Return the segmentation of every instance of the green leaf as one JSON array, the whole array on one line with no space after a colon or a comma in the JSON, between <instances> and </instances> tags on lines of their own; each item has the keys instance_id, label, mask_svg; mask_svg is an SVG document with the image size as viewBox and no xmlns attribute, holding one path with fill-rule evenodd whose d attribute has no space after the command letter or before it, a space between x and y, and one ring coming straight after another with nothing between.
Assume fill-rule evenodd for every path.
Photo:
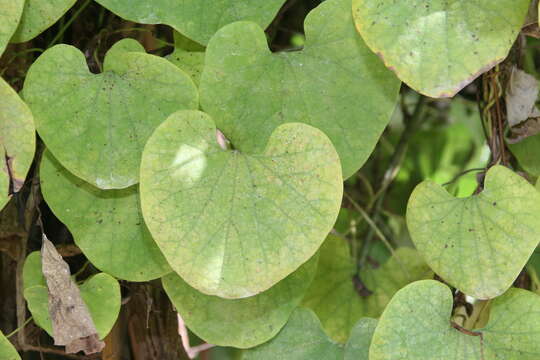
<instances>
[{"instance_id":1,"label":"green leaf","mask_svg":"<svg viewBox=\"0 0 540 360\"><path fill-rule=\"evenodd\" d=\"M0 14L0 56L4 51L11 38L15 32L19 23L23 10L25 0L0 0L0 8L2 10Z\"/></svg>"},{"instance_id":2,"label":"green leaf","mask_svg":"<svg viewBox=\"0 0 540 360\"><path fill-rule=\"evenodd\" d=\"M35 129L32 115L26 104L21 100L16 92L12 89L10 85L0 78L0 192L0 211L10 198L10 189L14 192L18 192L24 183L28 171L33 160L35 149Z\"/></svg>"},{"instance_id":3,"label":"green leaf","mask_svg":"<svg viewBox=\"0 0 540 360\"><path fill-rule=\"evenodd\" d=\"M55 23L75 4L76 0L25 0L24 4L24 8L21 20L16 32L11 41L17 43L29 41L37 36L50 27Z\"/></svg>"},{"instance_id":4,"label":"green leaf","mask_svg":"<svg viewBox=\"0 0 540 360\"><path fill-rule=\"evenodd\" d=\"M336 341L342 343L346 342L353 326L363 316L378 317L395 292L405 285L413 281L431 277L432 273L422 259L415 250L403 247L398 249L393 257L380 267L375 269L367 267L360 272L360 278L365 286L373 293L364 297L358 294L352 277L356 274L356 267L350 255L348 245L345 239L330 235L321 248L319 264L317 274L302 304L315 311L329 336Z\"/></svg>"},{"instance_id":5,"label":"green leaf","mask_svg":"<svg viewBox=\"0 0 540 360\"><path fill-rule=\"evenodd\" d=\"M327 0L309 14L305 22L306 42L303 51L274 53L270 52L263 29L252 23L240 22L223 27L211 40L207 48L205 64L200 86L202 108L214 118L219 129L234 143L238 143L239 149L246 152L261 151L275 127L287 122L303 122L320 129L331 139L341 158L344 178L348 178L361 167L373 150L393 111L400 84L395 77L365 45L354 29L350 0Z\"/></svg>"},{"instance_id":6,"label":"green leaf","mask_svg":"<svg viewBox=\"0 0 540 360\"><path fill-rule=\"evenodd\" d=\"M0 359L7 360L21 360L21 359L17 351L7 338L6 338L2 332L0 332Z\"/></svg>"},{"instance_id":7,"label":"green leaf","mask_svg":"<svg viewBox=\"0 0 540 360\"><path fill-rule=\"evenodd\" d=\"M429 360L434 359L457 360L529 360L538 359L540 355L540 344L537 337L540 332L540 296L525 290L513 288L492 302L488 324L483 329L460 331L453 327L450 320L453 298L451 291L445 284L432 280L423 280L409 285L398 292L391 301L381 317L372 339L369 356L369 360Z\"/></svg>"},{"instance_id":8,"label":"green leaf","mask_svg":"<svg viewBox=\"0 0 540 360\"><path fill-rule=\"evenodd\" d=\"M334 224L340 207L343 186L338 156L330 141L321 131L304 124L292 123L279 126L269 139L266 149L260 152L249 153L221 148L216 139L216 128L212 119L204 113L196 111L181 111L172 115L151 136L143 152L140 190L143 215L150 230L172 268L191 286L204 293L227 298L240 298L252 296L266 290L294 271L317 251Z\"/></svg>"},{"instance_id":9,"label":"green leaf","mask_svg":"<svg viewBox=\"0 0 540 360\"><path fill-rule=\"evenodd\" d=\"M505 58L518 35L525 20L530 0L411 0L407 1L385 0L353 0L353 12L357 28L368 46L383 59L386 65L395 71L399 78L417 91L431 97L451 97L481 74L500 62Z\"/></svg>"},{"instance_id":10,"label":"green leaf","mask_svg":"<svg viewBox=\"0 0 540 360\"><path fill-rule=\"evenodd\" d=\"M96 188L71 174L59 164L49 151L45 151L40 169L41 189L45 200L54 213L68 228L72 234L75 242L85 255L97 268L118 278L131 281L147 281L163 276L171 270L160 250L153 240L143 220L139 204L138 185L119 190L101 190Z\"/></svg>"},{"instance_id":11,"label":"green leaf","mask_svg":"<svg viewBox=\"0 0 540 360\"><path fill-rule=\"evenodd\" d=\"M201 293L191 287L177 275L173 273L163 278L163 285L171 300L191 331L209 343L222 346L233 346L239 348L249 348L265 342L274 337L285 324L293 311L300 303L316 272L318 256L316 255L290 275L266 291L254 296L243 299L224 299L214 296L209 296Z\"/></svg>"},{"instance_id":12,"label":"green leaf","mask_svg":"<svg viewBox=\"0 0 540 360\"><path fill-rule=\"evenodd\" d=\"M344 352L341 346L331 341L322 329L321 325L316 316L311 310L303 308L298 308L293 313L285 326L276 337L266 343L252 349L248 350L243 353L242 360L273 360L277 359L298 360L310 360L314 359L327 360L342 360Z\"/></svg>"},{"instance_id":13,"label":"green leaf","mask_svg":"<svg viewBox=\"0 0 540 360\"><path fill-rule=\"evenodd\" d=\"M52 153L67 170L91 184L103 189L114 189L125 188L137 183L141 152L146 141L156 127L173 112L182 109L194 109L198 107L198 96L196 87L187 75L164 59L144 53L141 45L130 39L126 39L117 43L105 57L103 74L93 74L89 72L84 55L76 48L66 45L57 45L47 50L30 68L25 83L24 96L34 115L38 132Z\"/></svg>"},{"instance_id":14,"label":"green leaf","mask_svg":"<svg viewBox=\"0 0 540 360\"><path fill-rule=\"evenodd\" d=\"M191 77L191 78L198 87L200 79L204 66L204 60L205 58L204 47L197 44L186 38L182 35L175 31L174 33L175 45L174 51L165 58L178 67Z\"/></svg>"},{"instance_id":15,"label":"green leaf","mask_svg":"<svg viewBox=\"0 0 540 360\"><path fill-rule=\"evenodd\" d=\"M79 286L82 297L88 308L101 340L110 332L119 314L121 303L120 287L118 281L109 275L104 273L100 273L88 279L81 285ZM52 324L49 317L48 302L48 291L45 280L41 272L41 266L40 251L29 254L25 262L23 274L24 286L24 297L36 324L45 330L48 334L52 336Z\"/></svg>"},{"instance_id":16,"label":"green leaf","mask_svg":"<svg viewBox=\"0 0 540 360\"><path fill-rule=\"evenodd\" d=\"M525 265L538 243L538 235L540 231L540 194L525 179L502 166L494 166L487 173L483 190L480 194L465 198L454 198L441 186L431 181L426 181L418 185L413 192L409 201L407 212L407 224L413 241L432 269L446 281L466 294L479 299L487 299L500 295L510 287Z\"/></svg>"},{"instance_id":17,"label":"green leaf","mask_svg":"<svg viewBox=\"0 0 540 360\"><path fill-rule=\"evenodd\" d=\"M263 27L269 25L285 0L268 0L261 2L255 2L248 0L167 0L156 3L149 1L111 0L96 0L97 2L122 18L144 24L156 24L160 23L170 25L179 32L201 44L206 44L210 38L220 27L233 22L241 20L253 21Z\"/></svg>"},{"instance_id":18,"label":"green leaf","mask_svg":"<svg viewBox=\"0 0 540 360\"><path fill-rule=\"evenodd\" d=\"M41 263L41 255L40 251L34 251L27 256L24 263L23 268L23 289L25 290L28 288L35 286L47 286L46 280L42 272Z\"/></svg>"},{"instance_id":19,"label":"green leaf","mask_svg":"<svg viewBox=\"0 0 540 360\"><path fill-rule=\"evenodd\" d=\"M369 350L373 334L374 334L377 324L377 320L372 318L361 318L351 331L351 334L345 348L345 355L344 360L369 360Z\"/></svg>"},{"instance_id":20,"label":"green leaf","mask_svg":"<svg viewBox=\"0 0 540 360\"><path fill-rule=\"evenodd\" d=\"M511 151L525 171L529 173L534 176L540 176L540 157L537 155L540 154L540 133L526 138L517 143L513 144L508 144L508 146Z\"/></svg>"}]
</instances>

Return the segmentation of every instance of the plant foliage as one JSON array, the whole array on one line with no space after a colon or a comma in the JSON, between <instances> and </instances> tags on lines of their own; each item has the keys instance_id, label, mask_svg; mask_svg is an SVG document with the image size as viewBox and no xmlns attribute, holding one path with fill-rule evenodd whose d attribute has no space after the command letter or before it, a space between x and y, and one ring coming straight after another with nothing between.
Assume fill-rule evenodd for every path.
<instances>
[{"instance_id":1,"label":"plant foliage","mask_svg":"<svg viewBox=\"0 0 540 360\"><path fill-rule=\"evenodd\" d=\"M78 358L78 343L86 354L104 350L103 359L181 359L185 357L216 360L540 360L540 112L537 105L540 74L538 1L526 0L159 0L0 0L0 310L0 360L36 359L37 353L49 353L56 358ZM80 327L92 331L63 343L59 334L82 334ZM66 293L50 279L57 274Z\"/></svg>"}]
</instances>

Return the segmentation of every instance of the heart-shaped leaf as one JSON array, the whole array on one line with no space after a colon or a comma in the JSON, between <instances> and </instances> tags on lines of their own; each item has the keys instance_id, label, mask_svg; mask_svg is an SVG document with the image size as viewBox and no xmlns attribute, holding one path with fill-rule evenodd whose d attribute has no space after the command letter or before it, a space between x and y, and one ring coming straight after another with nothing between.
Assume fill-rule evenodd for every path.
<instances>
[{"instance_id":1,"label":"heart-shaped leaf","mask_svg":"<svg viewBox=\"0 0 540 360\"><path fill-rule=\"evenodd\" d=\"M117 319L120 310L121 300L120 287L118 281L109 275L104 273L99 273L86 280L83 284L79 286L81 296L87 306L101 340L109 333ZM29 309L32 314L35 323L46 331L49 335L53 336L52 324L49 316L48 301L48 291L46 282L41 271L41 263L40 252L34 252L28 255L23 268L24 294Z\"/></svg>"},{"instance_id":2,"label":"heart-shaped leaf","mask_svg":"<svg viewBox=\"0 0 540 360\"><path fill-rule=\"evenodd\" d=\"M103 189L125 188L137 183L140 158L143 146L153 130L173 112L182 109L195 109L198 105L197 89L191 79L174 65L159 57L142 53L142 46L133 40L126 39L119 42L109 51L105 58L103 74L89 73L84 55L76 48L66 45L58 45L47 50L30 68L25 82L24 96L34 115L38 132L55 157L69 171L93 185Z\"/></svg>"},{"instance_id":3,"label":"heart-shaped leaf","mask_svg":"<svg viewBox=\"0 0 540 360\"><path fill-rule=\"evenodd\" d=\"M491 305L489 320L484 328L472 331L459 328L450 321L453 298L451 291L445 284L432 280L425 280L410 284L398 292L388 305L381 317L372 339L369 356L369 360L430 360L434 359L457 360L531 360L540 358L540 343L537 338L540 331L540 296L525 290L513 288L502 296L495 299Z\"/></svg>"},{"instance_id":4,"label":"heart-shaped leaf","mask_svg":"<svg viewBox=\"0 0 540 360\"><path fill-rule=\"evenodd\" d=\"M196 111L180 111L169 117L151 136L143 152L140 189L143 215L150 230L172 268L191 286L204 293L227 298L250 297L267 289L294 271L317 251L334 224L340 207L343 186L338 156L330 141L321 131L304 124L292 123L279 126L271 136L265 149L259 153L246 153L236 150L225 150L217 143L215 123L207 114Z\"/></svg>"},{"instance_id":5,"label":"heart-shaped leaf","mask_svg":"<svg viewBox=\"0 0 540 360\"><path fill-rule=\"evenodd\" d=\"M22 14L21 20L16 32L11 41L17 43L29 41L37 36L54 24L58 20L75 4L76 0L24 0L24 10Z\"/></svg>"},{"instance_id":6,"label":"heart-shaped leaf","mask_svg":"<svg viewBox=\"0 0 540 360\"><path fill-rule=\"evenodd\" d=\"M149 233L141 214L137 186L119 190L100 190L69 173L52 155L49 151L45 151L40 168L41 189L45 200L56 216L66 225L73 235L75 242L85 255L97 268L118 278L131 281L146 281L160 277L171 271L170 267Z\"/></svg>"},{"instance_id":7,"label":"heart-shaped leaf","mask_svg":"<svg viewBox=\"0 0 540 360\"><path fill-rule=\"evenodd\" d=\"M239 348L247 348L255 346L267 341L276 335L285 324L293 311L300 303L316 272L318 256L316 255L297 270L281 281L266 291L254 296L244 299L224 299L214 296L205 295L192 288L177 275L173 273L163 278L163 287L189 328L202 339L209 343L222 346L233 346Z\"/></svg>"},{"instance_id":8,"label":"heart-shaped leaf","mask_svg":"<svg viewBox=\"0 0 540 360\"><path fill-rule=\"evenodd\" d=\"M0 13L0 55L4 52L5 48L9 42L16 30L20 20L22 14L25 1L23 0L0 0L0 9L3 9Z\"/></svg>"},{"instance_id":9,"label":"heart-shaped leaf","mask_svg":"<svg viewBox=\"0 0 540 360\"><path fill-rule=\"evenodd\" d=\"M349 248L346 240L336 236L330 235L321 248L319 266L315 279L303 302L303 306L310 308L317 314L329 336L337 342L344 343L348 338L352 327L362 316L378 317L395 292L407 284L413 281L432 277L432 272L414 249L402 247L398 249L393 257L380 267L374 269L366 266L360 273L359 278L367 289L365 295L361 296L355 286L356 265L350 255Z\"/></svg>"},{"instance_id":10,"label":"heart-shaped leaf","mask_svg":"<svg viewBox=\"0 0 540 360\"><path fill-rule=\"evenodd\" d=\"M292 314L288 322L275 338L266 343L252 349L243 352L242 356L242 360L273 360L277 359L298 360L310 360L314 359L329 360L342 360L344 357L344 350L342 346L331 341L323 330L319 321L316 316L311 310L303 308L298 308Z\"/></svg>"},{"instance_id":11,"label":"heart-shaped leaf","mask_svg":"<svg viewBox=\"0 0 540 360\"><path fill-rule=\"evenodd\" d=\"M407 212L407 224L413 241L432 269L445 280L466 294L479 299L487 299L500 295L510 287L524 266L539 242L540 226L540 193L523 178L502 166L494 166L487 172L483 190L480 194L465 198L455 198L439 185L431 181L425 181L417 186L410 197Z\"/></svg>"},{"instance_id":12,"label":"heart-shaped leaf","mask_svg":"<svg viewBox=\"0 0 540 360\"><path fill-rule=\"evenodd\" d=\"M540 176L540 133L526 138L517 143L513 144L508 144L509 148L525 171L529 173L534 176Z\"/></svg>"},{"instance_id":13,"label":"heart-shaped leaf","mask_svg":"<svg viewBox=\"0 0 540 360\"><path fill-rule=\"evenodd\" d=\"M4 207L13 192L18 192L23 184L33 159L35 150L35 130L32 115L26 104L22 101L10 85L0 78L0 192L0 210Z\"/></svg>"},{"instance_id":14,"label":"heart-shaped leaf","mask_svg":"<svg viewBox=\"0 0 540 360\"><path fill-rule=\"evenodd\" d=\"M341 158L344 178L347 178L360 168L372 151L382 132L388 123L395 104L400 83L395 77L365 45L354 29L350 0L327 0L310 13L305 22L306 42L302 51L271 54L263 29L253 23L241 22L229 25L220 30L209 42L206 53L205 65L200 86L202 108L213 116L219 129L244 152L261 151L275 128L286 122L302 122L319 128L331 139Z\"/></svg>"},{"instance_id":15,"label":"heart-shaped leaf","mask_svg":"<svg viewBox=\"0 0 540 360\"><path fill-rule=\"evenodd\" d=\"M0 359L7 360L19 360L21 359L17 351L10 342L4 335L1 331L0 334Z\"/></svg>"},{"instance_id":16,"label":"heart-shaped leaf","mask_svg":"<svg viewBox=\"0 0 540 360\"><path fill-rule=\"evenodd\" d=\"M157 3L150 0L133 1L129 0L96 0L97 2L122 18L144 24L156 24L160 23L169 25L187 37L196 41L201 44L206 44L212 35L221 27L234 21L245 20L253 21L263 27L268 26L285 0L266 0L262 2L255 2L248 0L170 0Z\"/></svg>"},{"instance_id":17,"label":"heart-shaped leaf","mask_svg":"<svg viewBox=\"0 0 540 360\"><path fill-rule=\"evenodd\" d=\"M524 22L530 0L421 0L407 1L385 0L353 0L353 12L357 28L369 47L383 58L386 65L395 71L399 78L420 93L433 97L451 97L481 74L504 59L518 35Z\"/></svg>"}]
</instances>

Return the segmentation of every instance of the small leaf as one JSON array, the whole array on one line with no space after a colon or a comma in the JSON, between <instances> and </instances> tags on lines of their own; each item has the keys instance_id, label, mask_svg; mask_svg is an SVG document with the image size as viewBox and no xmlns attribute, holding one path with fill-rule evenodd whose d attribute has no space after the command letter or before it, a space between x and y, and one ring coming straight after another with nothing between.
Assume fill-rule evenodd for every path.
<instances>
[{"instance_id":1,"label":"small leaf","mask_svg":"<svg viewBox=\"0 0 540 360\"><path fill-rule=\"evenodd\" d=\"M483 190L480 194L465 198L454 198L442 187L431 181L426 181L417 186L410 198L407 211L407 224L413 241L432 269L446 281L466 294L479 299L488 299L500 295L510 287L521 271L537 245L540 231L540 194L525 179L502 166L494 166L487 173Z\"/></svg>"},{"instance_id":2,"label":"small leaf","mask_svg":"<svg viewBox=\"0 0 540 360\"><path fill-rule=\"evenodd\" d=\"M79 287L82 298L87 306L93 320L100 339L104 339L107 334L109 333L117 319L120 309L121 296L119 282L107 274L101 273L88 279ZM40 252L34 252L28 255L23 268L24 296L27 302L29 309L33 316L35 323L46 331L49 335L53 336L52 324L50 319L48 307L48 292L46 283L41 270L41 260Z\"/></svg>"},{"instance_id":3,"label":"small leaf","mask_svg":"<svg viewBox=\"0 0 540 360\"><path fill-rule=\"evenodd\" d=\"M493 360L497 359L514 360L529 360L538 359L540 355L540 344L537 337L540 330L540 296L525 290L513 288L492 302L488 324L484 328L474 330L456 329L450 321L453 297L449 287L432 279L412 283L399 291L388 305L380 319L372 340L369 356L369 360L429 360L434 359L457 360Z\"/></svg>"},{"instance_id":4,"label":"small leaf","mask_svg":"<svg viewBox=\"0 0 540 360\"><path fill-rule=\"evenodd\" d=\"M166 59L189 75L196 85L198 86L200 82L200 78L204 67L204 60L205 58L204 47L197 44L186 38L182 35L175 31L174 33L175 47L174 52L164 58Z\"/></svg>"},{"instance_id":5,"label":"small leaf","mask_svg":"<svg viewBox=\"0 0 540 360\"><path fill-rule=\"evenodd\" d=\"M199 105L196 87L186 74L162 58L144 53L141 45L130 39L125 39L115 44L105 57L103 74L89 73L84 55L76 48L66 45L58 45L47 50L30 68L25 82L24 97L33 112L39 134L55 157L67 170L91 184L103 189L116 189L130 187L138 182L138 172L142 148L153 130L173 112L182 109L195 109Z\"/></svg>"},{"instance_id":6,"label":"small leaf","mask_svg":"<svg viewBox=\"0 0 540 360\"><path fill-rule=\"evenodd\" d=\"M189 38L201 44L206 44L212 35L221 27L234 21L245 20L253 21L263 27L268 26L285 0L267 0L260 2L254 2L250 0L173 0L157 2L148 1L114 0L95 0L100 4L121 17L128 20L145 24L168 24Z\"/></svg>"},{"instance_id":7,"label":"small leaf","mask_svg":"<svg viewBox=\"0 0 540 360\"><path fill-rule=\"evenodd\" d=\"M277 359L298 360L309 360L313 359L330 360L343 360L344 349L339 345L331 341L324 332L316 316L311 310L303 308L298 308L293 313L285 326L276 337L266 343L252 349L243 352L242 360L273 360Z\"/></svg>"},{"instance_id":8,"label":"small leaf","mask_svg":"<svg viewBox=\"0 0 540 360\"><path fill-rule=\"evenodd\" d=\"M137 186L119 190L101 190L96 188L71 174L59 164L48 150L43 155L40 169L41 189L45 200L54 213L68 228L72 234L76 244L97 268L118 278L131 281L148 281L162 276L171 271L170 267L146 227L141 213Z\"/></svg>"},{"instance_id":9,"label":"small leaf","mask_svg":"<svg viewBox=\"0 0 540 360\"><path fill-rule=\"evenodd\" d=\"M25 0L0 0L0 9L3 9L0 13L0 54L1 56L5 49L11 38L15 32L19 23L23 10Z\"/></svg>"},{"instance_id":10,"label":"small leaf","mask_svg":"<svg viewBox=\"0 0 540 360\"><path fill-rule=\"evenodd\" d=\"M351 334L345 348L345 355L344 360L369 360L369 350L372 338L377 325L377 320L372 318L361 318L351 331Z\"/></svg>"},{"instance_id":11,"label":"small leaf","mask_svg":"<svg viewBox=\"0 0 540 360\"><path fill-rule=\"evenodd\" d=\"M41 255L40 251L34 251L27 256L24 263L23 268L23 289L25 290L28 288L35 286L47 286L45 278L42 271L41 264Z\"/></svg>"},{"instance_id":12,"label":"small leaf","mask_svg":"<svg viewBox=\"0 0 540 360\"><path fill-rule=\"evenodd\" d=\"M10 85L0 78L0 192L0 211L10 198L12 192L18 192L23 185L34 156L35 148L35 129L32 115L26 104L22 101Z\"/></svg>"},{"instance_id":13,"label":"small leaf","mask_svg":"<svg viewBox=\"0 0 540 360\"><path fill-rule=\"evenodd\" d=\"M318 256L316 255L297 270L281 281L266 291L254 296L243 299L224 299L214 296L205 295L192 288L174 273L166 276L162 279L165 290L188 327L202 339L209 343L221 346L233 346L239 348L247 348L255 346L267 341L276 335L285 324L293 311L300 303L316 272Z\"/></svg>"},{"instance_id":14,"label":"small leaf","mask_svg":"<svg viewBox=\"0 0 540 360\"><path fill-rule=\"evenodd\" d=\"M365 45L355 31L351 13L351 0L327 0L309 14L305 22L306 42L302 51L273 53L269 50L263 29L253 23L239 22L224 27L212 38L207 47L205 65L200 86L202 108L214 118L219 129L234 143L238 143L238 149L248 152L260 151L276 127L287 122L303 122L322 130L332 141L341 158L344 178L351 176L367 159L389 121L395 106L400 83L395 77Z\"/></svg>"},{"instance_id":15,"label":"small leaf","mask_svg":"<svg viewBox=\"0 0 540 360\"><path fill-rule=\"evenodd\" d=\"M407 1L385 0L353 0L353 11L357 28L369 47L382 58L387 66L395 71L399 78L420 93L432 97L451 97L481 74L500 62L505 58L518 35L526 17L530 0L421 0Z\"/></svg>"},{"instance_id":16,"label":"small leaf","mask_svg":"<svg viewBox=\"0 0 540 360\"><path fill-rule=\"evenodd\" d=\"M241 298L255 295L269 288L294 271L317 251L334 224L340 207L343 186L338 156L329 139L320 131L305 124L285 124L277 128L269 139L266 149L258 153L246 153L236 150L225 150L217 143L215 123L208 115L197 111L180 111L169 117L153 134L145 147L142 160L140 192L143 215L152 234L172 268L191 286L204 293L227 298Z\"/></svg>"},{"instance_id":17,"label":"small leaf","mask_svg":"<svg viewBox=\"0 0 540 360\"><path fill-rule=\"evenodd\" d=\"M353 278L356 273L356 267L349 253L349 248L345 239L330 235L321 248L319 267L314 281L302 304L316 312L329 336L337 342L345 343L353 326L363 316L378 317L395 292L405 285L413 281L431 277L432 273L422 259L415 250L403 247L398 249L394 257L377 269L365 268L360 274L360 279L369 293L364 296L360 295L355 287Z\"/></svg>"},{"instance_id":18,"label":"small leaf","mask_svg":"<svg viewBox=\"0 0 540 360\"><path fill-rule=\"evenodd\" d=\"M0 359L5 360L21 360L21 359L17 351L7 338L6 338L2 332L0 332Z\"/></svg>"},{"instance_id":19,"label":"small leaf","mask_svg":"<svg viewBox=\"0 0 540 360\"><path fill-rule=\"evenodd\" d=\"M55 23L75 4L76 0L25 0L23 12L20 23L15 34L11 40L12 42L19 43L28 41L34 38L50 27Z\"/></svg>"}]
</instances>

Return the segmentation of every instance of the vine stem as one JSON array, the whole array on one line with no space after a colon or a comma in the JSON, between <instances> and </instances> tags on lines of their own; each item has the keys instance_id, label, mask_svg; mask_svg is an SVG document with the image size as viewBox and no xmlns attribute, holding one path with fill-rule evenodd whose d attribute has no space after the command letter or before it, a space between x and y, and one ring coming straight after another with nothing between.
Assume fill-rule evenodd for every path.
<instances>
[{"instance_id":1,"label":"vine stem","mask_svg":"<svg viewBox=\"0 0 540 360\"><path fill-rule=\"evenodd\" d=\"M370 227L377 235L380 239L385 245L391 253L394 256L394 250L388 239L385 236L375 223L370 217L367 213L351 196L344 192L344 195L351 203L358 212L359 212Z\"/></svg>"},{"instance_id":2,"label":"vine stem","mask_svg":"<svg viewBox=\"0 0 540 360\"><path fill-rule=\"evenodd\" d=\"M33 316L30 316L23 324L16 329L14 330L10 333L6 335L6 338L9 338L13 336L19 332L21 330L33 320Z\"/></svg>"},{"instance_id":3,"label":"vine stem","mask_svg":"<svg viewBox=\"0 0 540 360\"><path fill-rule=\"evenodd\" d=\"M423 96L420 96L413 113L407 121L404 131L401 135L390 161L390 164L383 177L381 186L374 198L378 198L382 193L386 191L388 187L393 181L397 175L401 166L401 164L406 153L410 139L420 126L424 117L426 100L427 98Z\"/></svg>"},{"instance_id":4,"label":"vine stem","mask_svg":"<svg viewBox=\"0 0 540 360\"><path fill-rule=\"evenodd\" d=\"M443 186L447 186L453 183L459 179L460 177L465 175L471 172L475 172L486 171L486 169L484 168L470 168L472 169L465 170L456 175L456 176L449 181L441 185Z\"/></svg>"},{"instance_id":5,"label":"vine stem","mask_svg":"<svg viewBox=\"0 0 540 360\"><path fill-rule=\"evenodd\" d=\"M50 43L49 42L48 48L56 44L59 40L64 34L65 32L77 18L86 8L90 4L92 0L86 0L77 10L71 17L61 28Z\"/></svg>"},{"instance_id":6,"label":"vine stem","mask_svg":"<svg viewBox=\"0 0 540 360\"><path fill-rule=\"evenodd\" d=\"M413 112L411 116L404 108L403 113L407 121L393 154L390 160L390 164L383 176L380 189L376 192L370 205L371 213L377 215L381 209L387 191L389 186L394 180L398 173L407 150L409 142L412 136L419 128L424 118L425 108L427 101L427 97L420 96ZM368 233L361 247L361 252L358 264L361 268L365 264L373 239L375 232L374 227L370 226ZM386 247L391 243L385 238L387 243ZM367 214L362 208L362 213ZM360 207L357 203L355 207ZM374 221L371 222L376 225Z\"/></svg>"},{"instance_id":7,"label":"vine stem","mask_svg":"<svg viewBox=\"0 0 540 360\"><path fill-rule=\"evenodd\" d=\"M215 346L212 344L205 343L197 346L191 347L190 343L189 336L185 323L182 317L177 312L178 329L178 333L181 338L182 344L186 353L190 359L195 359L200 353Z\"/></svg>"}]
</instances>

